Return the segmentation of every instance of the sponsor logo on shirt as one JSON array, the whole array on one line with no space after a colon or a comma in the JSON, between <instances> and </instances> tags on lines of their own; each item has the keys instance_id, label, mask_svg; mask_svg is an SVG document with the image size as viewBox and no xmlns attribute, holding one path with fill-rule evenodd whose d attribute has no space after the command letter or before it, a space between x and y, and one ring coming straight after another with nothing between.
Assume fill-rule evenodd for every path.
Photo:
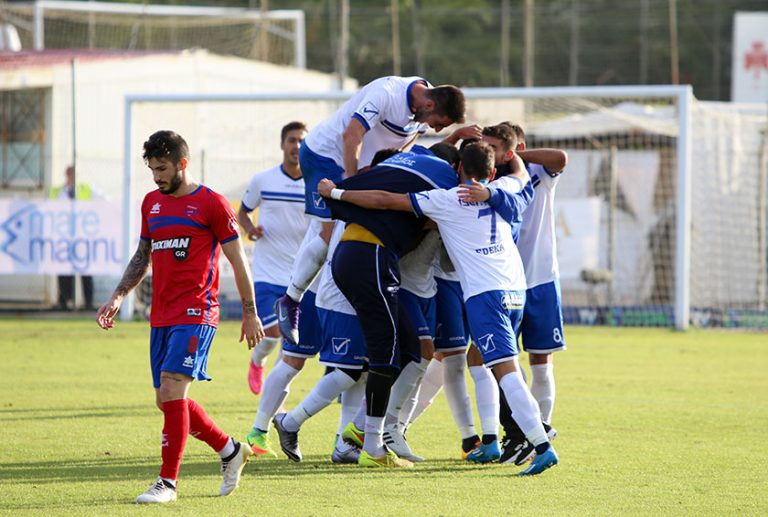
<instances>
[{"instance_id":1,"label":"sponsor logo on shirt","mask_svg":"<svg viewBox=\"0 0 768 517\"><path fill-rule=\"evenodd\" d=\"M502 295L501 302L502 306L506 309L522 309L524 301L524 293L505 293Z\"/></svg>"},{"instance_id":2,"label":"sponsor logo on shirt","mask_svg":"<svg viewBox=\"0 0 768 517\"><path fill-rule=\"evenodd\" d=\"M151 207L150 214L159 214L161 205L160 203L156 203Z\"/></svg>"},{"instance_id":3,"label":"sponsor logo on shirt","mask_svg":"<svg viewBox=\"0 0 768 517\"><path fill-rule=\"evenodd\" d=\"M475 249L476 253L484 256L504 252L505 248L503 244L499 243L494 245L482 248Z\"/></svg>"},{"instance_id":4,"label":"sponsor logo on shirt","mask_svg":"<svg viewBox=\"0 0 768 517\"><path fill-rule=\"evenodd\" d=\"M198 211L199 210L197 206L190 205L186 205L186 215L189 216L195 215Z\"/></svg>"},{"instance_id":5,"label":"sponsor logo on shirt","mask_svg":"<svg viewBox=\"0 0 768 517\"><path fill-rule=\"evenodd\" d=\"M178 261L183 261L187 259L191 241L191 237L182 237L180 238L173 238L154 241L152 243L152 252L164 250L173 250L174 258Z\"/></svg>"},{"instance_id":6,"label":"sponsor logo on shirt","mask_svg":"<svg viewBox=\"0 0 768 517\"><path fill-rule=\"evenodd\" d=\"M379 109L371 102L367 102L363 107L360 112L365 119L369 121L376 117L379 113Z\"/></svg>"},{"instance_id":7,"label":"sponsor logo on shirt","mask_svg":"<svg viewBox=\"0 0 768 517\"><path fill-rule=\"evenodd\" d=\"M234 219L229 219L228 225L230 230L236 233L238 232L239 228L238 222Z\"/></svg>"},{"instance_id":8,"label":"sponsor logo on shirt","mask_svg":"<svg viewBox=\"0 0 768 517\"><path fill-rule=\"evenodd\" d=\"M332 337L332 343L333 353L337 355L346 355L348 352L348 346L351 338L337 337Z\"/></svg>"},{"instance_id":9,"label":"sponsor logo on shirt","mask_svg":"<svg viewBox=\"0 0 768 517\"><path fill-rule=\"evenodd\" d=\"M479 338L478 343L483 353L489 353L495 351L496 349L493 339L493 334L489 333Z\"/></svg>"},{"instance_id":10,"label":"sponsor logo on shirt","mask_svg":"<svg viewBox=\"0 0 768 517\"><path fill-rule=\"evenodd\" d=\"M202 315L202 309L200 308L187 308L187 316L194 317L198 317ZM195 341L195 345L196 347L196 343Z\"/></svg>"},{"instance_id":11,"label":"sponsor logo on shirt","mask_svg":"<svg viewBox=\"0 0 768 517\"><path fill-rule=\"evenodd\" d=\"M183 366L186 368L192 368L194 365L194 361L192 356L186 356L183 362Z\"/></svg>"},{"instance_id":12,"label":"sponsor logo on shirt","mask_svg":"<svg viewBox=\"0 0 768 517\"><path fill-rule=\"evenodd\" d=\"M386 160L386 164L400 164L411 167L415 166L416 162L413 158L411 158L407 155L402 154L398 154Z\"/></svg>"},{"instance_id":13,"label":"sponsor logo on shirt","mask_svg":"<svg viewBox=\"0 0 768 517\"><path fill-rule=\"evenodd\" d=\"M312 192L313 204L316 209L320 209L322 210L326 209L326 204L324 198L321 196L316 192Z\"/></svg>"}]
</instances>

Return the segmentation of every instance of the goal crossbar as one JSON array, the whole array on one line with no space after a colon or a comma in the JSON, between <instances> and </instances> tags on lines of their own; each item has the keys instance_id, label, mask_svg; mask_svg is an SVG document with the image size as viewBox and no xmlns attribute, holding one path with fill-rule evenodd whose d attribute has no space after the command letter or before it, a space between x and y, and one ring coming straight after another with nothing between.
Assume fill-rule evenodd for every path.
<instances>
[{"instance_id":1,"label":"goal crossbar","mask_svg":"<svg viewBox=\"0 0 768 517\"><path fill-rule=\"evenodd\" d=\"M467 88L463 90L468 100L501 98L520 99L539 97L586 97L609 96L615 98L651 97L675 99L678 112L678 132L676 140L676 179L677 183L675 221L674 302L673 307L675 328L683 330L688 327L690 319L691 199L691 105L693 101L692 87L688 85L660 85L654 86L539 87L533 88ZM131 135L133 105L140 103L237 102L304 101L308 100L327 101L344 101L354 93L345 90L316 93L272 92L236 94L143 94L127 95L124 102L123 210L123 259L126 266L130 260L134 214L132 214L131 195L133 184L132 158L133 146ZM121 312L121 319L131 319L134 306L133 297L129 295L124 302Z\"/></svg>"}]
</instances>

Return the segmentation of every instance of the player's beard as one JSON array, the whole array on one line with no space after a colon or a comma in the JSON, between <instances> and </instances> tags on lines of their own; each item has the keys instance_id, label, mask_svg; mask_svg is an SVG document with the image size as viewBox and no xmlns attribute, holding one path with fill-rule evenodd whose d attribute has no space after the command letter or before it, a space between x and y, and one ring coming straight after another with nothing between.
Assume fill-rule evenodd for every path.
<instances>
[{"instance_id":1,"label":"player's beard","mask_svg":"<svg viewBox=\"0 0 768 517\"><path fill-rule=\"evenodd\" d=\"M181 171L177 170L175 176L171 179L169 184L165 188L158 186L161 193L165 194L170 195L176 192L182 184L183 180Z\"/></svg>"},{"instance_id":2,"label":"player's beard","mask_svg":"<svg viewBox=\"0 0 768 517\"><path fill-rule=\"evenodd\" d=\"M423 107L416 107L414 114L414 121L419 122L424 122L428 116L434 112L432 110L428 110Z\"/></svg>"}]
</instances>

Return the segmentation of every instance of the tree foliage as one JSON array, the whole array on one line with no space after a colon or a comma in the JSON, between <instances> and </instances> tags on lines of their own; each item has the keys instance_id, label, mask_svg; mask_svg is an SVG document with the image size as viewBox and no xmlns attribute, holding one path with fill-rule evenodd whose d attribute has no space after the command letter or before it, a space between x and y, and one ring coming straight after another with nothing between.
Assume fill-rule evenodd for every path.
<instances>
[{"instance_id":1,"label":"tree foliage","mask_svg":"<svg viewBox=\"0 0 768 517\"><path fill-rule=\"evenodd\" d=\"M534 0L534 84L538 86L616 84L667 84L671 83L669 0L642 0L618 2L614 0ZM502 63L501 0L398 0L401 75L423 74L434 83L450 83L466 86L502 86L501 69L506 66L510 72L508 86L523 85L523 40L524 0L508 0L510 8L508 62ZM736 11L767 10L766 0L676 0L680 82L693 84L696 96L703 99L728 99L730 94L730 73L733 15ZM391 2L386 0L350 0L349 74L363 83L380 76L394 73ZM268 0L268 9L303 9L306 14L308 66L328 73L337 69L340 0ZM261 0L151 0L151 4L204 5L259 8Z\"/></svg>"}]
</instances>

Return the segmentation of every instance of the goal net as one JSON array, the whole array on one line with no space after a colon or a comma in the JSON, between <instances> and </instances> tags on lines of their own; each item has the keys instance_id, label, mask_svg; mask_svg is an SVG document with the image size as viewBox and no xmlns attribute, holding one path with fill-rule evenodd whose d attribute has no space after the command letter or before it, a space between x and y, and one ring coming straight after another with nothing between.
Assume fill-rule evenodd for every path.
<instances>
[{"instance_id":1,"label":"goal net","mask_svg":"<svg viewBox=\"0 0 768 517\"><path fill-rule=\"evenodd\" d=\"M573 88L467 89L467 122L487 125L509 120L525 128L527 147L558 147L568 151L569 163L559 182L555 202L558 251L565 319L571 324L666 326L768 327L766 304L766 108L695 101L688 87L579 87ZM129 104L125 168L136 181L129 183L134 204L153 186L140 158L140 144L155 129L171 125L189 141L196 173L204 175L204 181L237 203L251 174L280 162L279 130L289 120L304 120L310 128L331 113L348 93L301 95L264 94L240 98L225 97L139 98ZM428 135L428 141L443 135Z\"/></svg>"},{"instance_id":2,"label":"goal net","mask_svg":"<svg viewBox=\"0 0 768 517\"><path fill-rule=\"evenodd\" d=\"M300 10L280 10L263 12L251 9L107 3L41 0L36 2L16 3L3 3L2 10L5 19L17 27L22 48L39 50L72 48L138 50L180 50L198 47L206 48L214 53L257 59L277 64L293 65L303 69L306 65L304 13Z\"/></svg>"}]
</instances>

